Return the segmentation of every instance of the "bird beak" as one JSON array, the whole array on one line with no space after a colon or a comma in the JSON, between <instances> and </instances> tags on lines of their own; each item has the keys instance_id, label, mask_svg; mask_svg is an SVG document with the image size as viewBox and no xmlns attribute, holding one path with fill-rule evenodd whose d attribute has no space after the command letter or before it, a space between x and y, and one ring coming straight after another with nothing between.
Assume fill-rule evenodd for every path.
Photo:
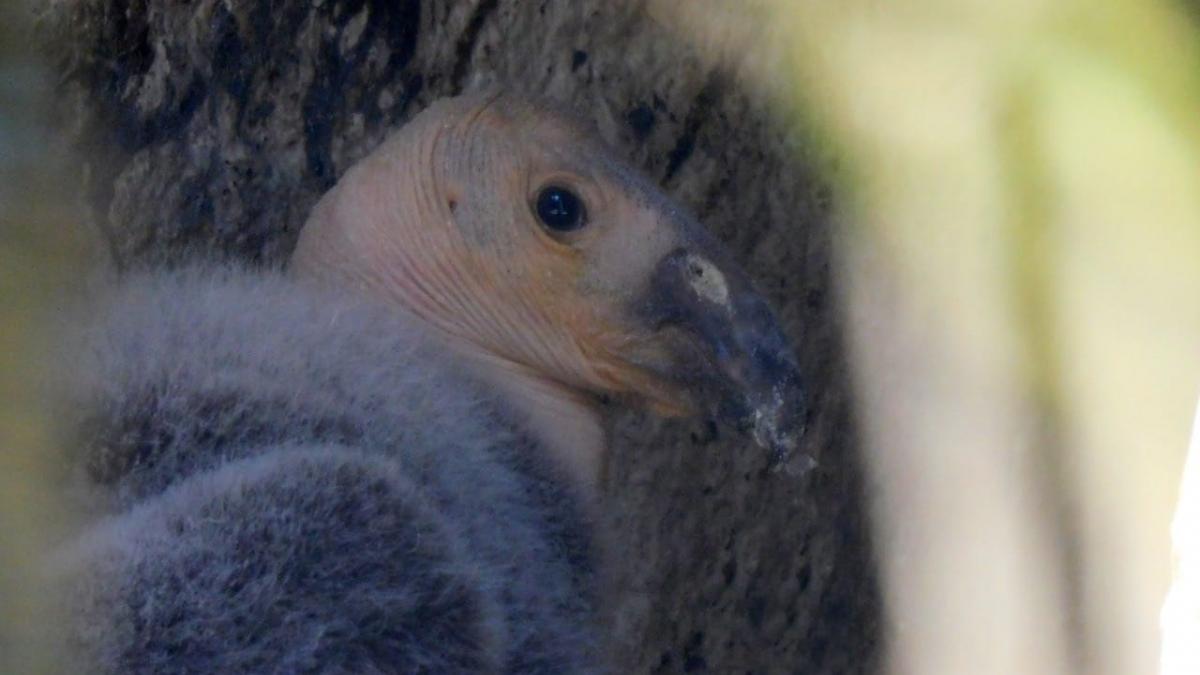
<instances>
[{"instance_id":1,"label":"bird beak","mask_svg":"<svg viewBox=\"0 0 1200 675\"><path fill-rule=\"evenodd\" d=\"M816 465L810 457L793 457L805 431L807 411L802 380L794 352L765 299L755 291L746 274L728 257L721 245L697 227L688 227L688 241L658 261L644 308L660 329L670 329L691 344L693 356L701 357L683 365L683 376L694 384L711 385L708 404L716 415L750 432L757 443L769 451L774 466L806 470Z\"/></svg>"}]
</instances>

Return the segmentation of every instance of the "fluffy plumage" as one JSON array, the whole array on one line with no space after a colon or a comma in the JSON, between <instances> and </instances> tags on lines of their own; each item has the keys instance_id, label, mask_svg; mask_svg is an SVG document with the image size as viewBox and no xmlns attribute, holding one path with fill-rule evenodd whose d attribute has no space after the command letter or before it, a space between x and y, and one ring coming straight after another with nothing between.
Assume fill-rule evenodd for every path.
<instances>
[{"instance_id":1,"label":"fluffy plumage","mask_svg":"<svg viewBox=\"0 0 1200 675\"><path fill-rule=\"evenodd\" d=\"M64 556L72 650L84 671L105 673L422 672L593 672L601 670L596 650L591 532L583 499L510 423L505 408L445 358L420 327L395 311L279 276L193 269L127 280L78 348L80 384L72 405L84 442L75 458L90 511L100 514Z\"/></svg>"}]
</instances>

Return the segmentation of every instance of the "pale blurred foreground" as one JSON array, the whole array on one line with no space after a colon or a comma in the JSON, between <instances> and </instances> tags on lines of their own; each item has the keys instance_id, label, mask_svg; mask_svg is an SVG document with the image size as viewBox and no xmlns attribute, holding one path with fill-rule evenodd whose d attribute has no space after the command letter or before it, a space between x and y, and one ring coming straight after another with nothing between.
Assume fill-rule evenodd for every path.
<instances>
[{"instance_id":1,"label":"pale blurred foreground","mask_svg":"<svg viewBox=\"0 0 1200 675\"><path fill-rule=\"evenodd\" d=\"M758 48L711 50L736 55L738 68L795 107L846 163L840 174L844 200L841 279L862 413L888 612L891 671L918 674L1052 673L1193 675L1200 672L1200 505L1200 450L1194 449L1187 498L1176 523L1178 580L1169 611L1161 613L1172 572L1169 534L1200 376L1200 65L1194 17L1175 4L1151 0L978 2L945 0L806 2L751 2L766 28L718 1L678 23L710 43L747 41Z\"/></svg>"},{"instance_id":2,"label":"pale blurred foreground","mask_svg":"<svg viewBox=\"0 0 1200 675\"><path fill-rule=\"evenodd\" d=\"M48 609L38 583L39 555L62 523L52 494L47 489L51 472L60 465L50 459L49 448L58 447L41 393L32 383L45 381L48 315L66 280L78 274L82 251L77 216L78 197L63 180L63 156L48 149L42 124L49 90L47 77L31 54L31 24L29 10L23 3L0 0L0 674L56 672L53 649L47 644Z\"/></svg>"},{"instance_id":3,"label":"pale blurred foreground","mask_svg":"<svg viewBox=\"0 0 1200 675\"><path fill-rule=\"evenodd\" d=\"M977 2L964 0L690 3L652 0L648 8L785 104L799 106L815 137L831 139L830 154L843 158L842 290L850 326L888 608L891 670L908 674L1064 673L1185 675L1200 669L1200 445L1193 446L1188 489L1176 523L1178 584L1166 612L1162 604L1173 574L1169 535L1200 378L1200 60L1193 18L1174 4L1153 0ZM28 19L13 3L0 3L0 287L5 317L0 330L0 672L51 671L50 655L36 647L41 610L31 577L33 553L53 530L53 505L43 489L51 427L26 383L36 377L40 309L79 253L75 242L55 239L72 230L69 192L47 181L55 163L28 140L40 83L17 37L27 35Z\"/></svg>"}]
</instances>

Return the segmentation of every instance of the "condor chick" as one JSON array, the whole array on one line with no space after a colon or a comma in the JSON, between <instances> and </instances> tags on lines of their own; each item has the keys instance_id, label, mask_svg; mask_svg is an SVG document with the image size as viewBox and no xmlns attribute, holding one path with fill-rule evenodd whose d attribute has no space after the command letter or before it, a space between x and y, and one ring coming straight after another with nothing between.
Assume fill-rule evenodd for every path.
<instances>
[{"instance_id":1,"label":"condor chick","mask_svg":"<svg viewBox=\"0 0 1200 675\"><path fill-rule=\"evenodd\" d=\"M87 507L100 515L62 556L71 652L87 672L604 673L596 622L597 594L591 527L606 450L596 401L613 394L665 414L681 414L712 406L747 423L760 443L782 458L796 448L804 412L796 362L767 306L719 244L675 204L595 141L584 125L550 107L494 93L447 100L430 107L354 168L321 200L306 225L287 276L202 267L126 279L87 336L73 402L82 442L76 456Z\"/></svg>"}]
</instances>

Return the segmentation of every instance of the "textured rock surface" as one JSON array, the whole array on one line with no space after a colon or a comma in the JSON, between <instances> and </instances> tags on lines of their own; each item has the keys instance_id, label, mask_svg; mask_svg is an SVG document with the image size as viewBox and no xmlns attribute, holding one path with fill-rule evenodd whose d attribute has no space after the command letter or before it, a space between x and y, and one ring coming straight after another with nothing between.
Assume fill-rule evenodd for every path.
<instances>
[{"instance_id":1,"label":"textured rock surface","mask_svg":"<svg viewBox=\"0 0 1200 675\"><path fill-rule=\"evenodd\" d=\"M665 423L613 409L614 448L608 486L617 540L611 593L614 649L628 672L875 672L880 652L879 600L868 540L837 309L832 305L827 187L805 166L804 149L746 86L651 17L644 2L601 0L438 0L199 2L82 0L52 5L46 24L57 39L50 49L64 77L61 123L88 160L83 173L95 224L105 232L117 265L156 264L218 253L275 265L287 258L311 205L350 165L432 100L492 81L573 104L596 121L602 135L686 204L733 249L771 298L798 346L812 383L815 416L807 442L822 466L804 479L766 472L766 456L735 431L698 422Z\"/></svg>"}]
</instances>

